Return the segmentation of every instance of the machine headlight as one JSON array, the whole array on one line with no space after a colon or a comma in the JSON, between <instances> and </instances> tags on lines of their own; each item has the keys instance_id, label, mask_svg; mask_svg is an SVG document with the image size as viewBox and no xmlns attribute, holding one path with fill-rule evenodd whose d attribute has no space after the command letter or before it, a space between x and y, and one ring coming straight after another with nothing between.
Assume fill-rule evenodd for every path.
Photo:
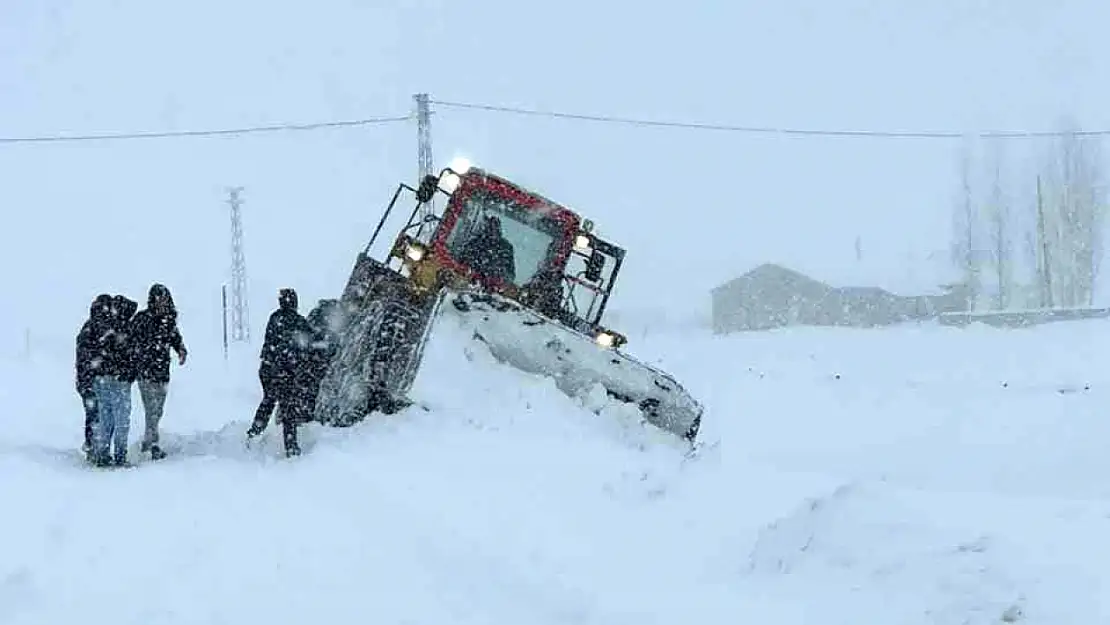
<instances>
[{"instance_id":1,"label":"machine headlight","mask_svg":"<svg viewBox=\"0 0 1110 625\"><path fill-rule=\"evenodd\" d=\"M469 160L463 157L457 157L449 163L449 168L461 175L466 173L470 169L472 165Z\"/></svg>"},{"instance_id":2,"label":"machine headlight","mask_svg":"<svg viewBox=\"0 0 1110 625\"><path fill-rule=\"evenodd\" d=\"M453 194L460 184L461 180L460 176L453 172L449 171L444 173L440 180L439 185L442 190L449 194Z\"/></svg>"},{"instance_id":3,"label":"machine headlight","mask_svg":"<svg viewBox=\"0 0 1110 625\"><path fill-rule=\"evenodd\" d=\"M424 247L415 243L409 243L406 248L405 254L407 258L414 262L420 262L423 258L426 251Z\"/></svg>"},{"instance_id":4,"label":"machine headlight","mask_svg":"<svg viewBox=\"0 0 1110 625\"><path fill-rule=\"evenodd\" d=\"M579 251L585 252L589 251L591 247L590 242L591 244L590 237L581 234L576 236L574 244L574 248Z\"/></svg>"},{"instance_id":5,"label":"machine headlight","mask_svg":"<svg viewBox=\"0 0 1110 625\"><path fill-rule=\"evenodd\" d=\"M619 348L627 343L627 338L618 332L601 329L595 335L595 341L601 348Z\"/></svg>"}]
</instances>

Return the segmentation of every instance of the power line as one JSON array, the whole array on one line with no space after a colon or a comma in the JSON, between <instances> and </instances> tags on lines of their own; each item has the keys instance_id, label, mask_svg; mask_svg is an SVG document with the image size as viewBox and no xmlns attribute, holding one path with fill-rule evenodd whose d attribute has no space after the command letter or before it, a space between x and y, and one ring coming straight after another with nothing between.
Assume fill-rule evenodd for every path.
<instances>
[{"instance_id":1,"label":"power line","mask_svg":"<svg viewBox=\"0 0 1110 625\"><path fill-rule=\"evenodd\" d=\"M447 108L573 120L646 127L759 134L861 138L908 138L953 140L972 137L987 138L1031 138L1065 136L1099 136L1110 135L1110 129L1038 131L1022 131L1018 130L977 132L933 131L838 130L832 129L738 125L719 123L647 119L608 115L575 113L486 104L435 100L428 100L428 103ZM299 124L289 123L249 127L185 131L140 132L20 137L0 137L0 144L73 142L198 137L229 136L275 132L308 131L332 128L345 128L410 121L413 114L403 116L381 117Z\"/></svg>"},{"instance_id":2,"label":"power line","mask_svg":"<svg viewBox=\"0 0 1110 625\"><path fill-rule=\"evenodd\" d=\"M1071 135L1082 136L1110 135L1110 129L1063 131L992 131L972 133L964 133L953 131L902 131L813 129L782 127L733 125L718 123L688 122L641 119L607 115L594 115L470 103L433 100L432 103L443 107L577 120L645 127L655 127L749 133L813 136L893 138L960 139L972 136L986 138L1029 138Z\"/></svg>"},{"instance_id":3,"label":"power line","mask_svg":"<svg viewBox=\"0 0 1110 625\"><path fill-rule=\"evenodd\" d=\"M343 128L408 121L412 115L405 116L381 117L301 124L290 123L238 128L185 131L135 132L104 134L72 135L21 137L0 137L0 144L94 141L168 138L187 137L205 137L291 131L308 131L331 128Z\"/></svg>"}]
</instances>

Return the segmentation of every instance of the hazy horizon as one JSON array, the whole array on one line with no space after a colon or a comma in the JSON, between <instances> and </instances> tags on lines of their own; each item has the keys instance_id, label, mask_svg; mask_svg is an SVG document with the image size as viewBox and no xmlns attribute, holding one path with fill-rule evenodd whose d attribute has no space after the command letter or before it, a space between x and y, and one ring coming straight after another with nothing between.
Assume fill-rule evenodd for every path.
<instances>
[{"instance_id":1,"label":"hazy horizon","mask_svg":"<svg viewBox=\"0 0 1110 625\"><path fill-rule=\"evenodd\" d=\"M865 2L693 3L668 12L622 3L522 7L502 1L463 6L433 1L366 7L338 0L303 9L252 2L158 6L124 0L96 6L69 1L5 5L0 31L0 136L201 129L408 114L417 91L441 100L668 120L805 128L976 132L996 129L1047 130L1072 115L1086 128L1110 127L1110 116L1101 107L1110 49L1099 26L1109 11L1096 2L933 4ZM832 281L866 281L907 291L945 281L959 140L793 137L624 126L438 108L432 122L437 167L458 153L578 210L630 253L613 310L655 307L679 313L704 311L710 288L763 262L782 262ZM296 286L306 302L337 294L396 184L416 177L415 122L358 128L227 138L0 145L0 202L12 227L2 250L14 302L4 314L11 333L75 331L94 293L110 289L143 298L150 282L167 282L183 308L183 323L191 332L219 332L219 287L227 278L229 238L225 186L242 186L253 326L263 323L279 286ZM863 260L856 262L856 237L862 242Z\"/></svg>"}]
</instances>

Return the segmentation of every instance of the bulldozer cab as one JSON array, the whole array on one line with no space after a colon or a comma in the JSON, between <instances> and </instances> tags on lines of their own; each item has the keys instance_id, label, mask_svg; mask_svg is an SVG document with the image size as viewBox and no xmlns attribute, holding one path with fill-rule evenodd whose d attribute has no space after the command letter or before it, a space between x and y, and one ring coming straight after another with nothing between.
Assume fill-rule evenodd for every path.
<instances>
[{"instance_id":1,"label":"bulldozer cab","mask_svg":"<svg viewBox=\"0 0 1110 625\"><path fill-rule=\"evenodd\" d=\"M546 274L557 271L566 262L569 252L569 243L578 229L579 220L573 213L522 191L489 175L481 175L474 171L468 172L450 199L441 225L431 244L447 266L459 273L463 273L486 288L504 295L517 296L521 290Z\"/></svg>"},{"instance_id":2,"label":"bulldozer cab","mask_svg":"<svg viewBox=\"0 0 1110 625\"><path fill-rule=\"evenodd\" d=\"M418 201L409 220L395 241L386 260L410 280L417 291L433 293L441 286L475 285L518 302L579 331L595 336L604 331L603 344L619 346L625 337L603 329L600 322L624 257L624 250L594 235L592 223L565 207L487 171L476 168L446 168L437 176L427 176L417 189L402 184L386 212L391 211L402 189L413 191ZM442 211L435 208L435 199L442 194L448 198Z\"/></svg>"}]
</instances>

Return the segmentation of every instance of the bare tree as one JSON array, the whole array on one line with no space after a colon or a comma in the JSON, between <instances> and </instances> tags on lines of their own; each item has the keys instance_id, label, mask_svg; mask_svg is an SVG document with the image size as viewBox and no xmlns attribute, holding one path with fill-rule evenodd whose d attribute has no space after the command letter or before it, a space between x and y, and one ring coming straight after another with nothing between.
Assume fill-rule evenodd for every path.
<instances>
[{"instance_id":1,"label":"bare tree","mask_svg":"<svg viewBox=\"0 0 1110 625\"><path fill-rule=\"evenodd\" d=\"M1046 221L1041 176L1036 177L1036 202L1035 206L1037 219L1036 221L1034 250L1036 262L1038 290L1040 298L1040 306L1050 308L1054 307L1051 273L1051 267L1050 242L1047 235Z\"/></svg>"},{"instance_id":2,"label":"bare tree","mask_svg":"<svg viewBox=\"0 0 1110 625\"><path fill-rule=\"evenodd\" d=\"M994 266L997 292L996 309L1005 310L1010 306L1013 283L1013 250L1011 230L1012 213L1010 197L1005 188L1005 152L1000 140L995 139L989 145L987 164L989 170L990 190L986 208L992 260Z\"/></svg>"},{"instance_id":3,"label":"bare tree","mask_svg":"<svg viewBox=\"0 0 1110 625\"><path fill-rule=\"evenodd\" d=\"M979 249L979 232L981 225L974 193L972 174L972 145L965 141L959 161L959 185L953 212L953 239L951 247L951 257L953 262L960 271L963 277L962 281L973 309L980 295L981 289L981 273Z\"/></svg>"},{"instance_id":4,"label":"bare tree","mask_svg":"<svg viewBox=\"0 0 1110 625\"><path fill-rule=\"evenodd\" d=\"M1035 283L1040 306L1093 306L1102 261L1107 207L1107 190L1103 176L1101 147L1097 138L1080 134L1075 124L1066 124L1060 136L1038 145L1041 158L1015 161L998 139L985 145L980 164L974 141L965 141L959 158L959 183L953 210L952 262L959 268L971 302L981 301L988 282L997 287L994 307L1005 310L1015 305L1020 284ZM1032 171L1019 173L1022 182L1015 187L1016 164L1026 162ZM1024 238L1024 254L1016 253Z\"/></svg>"},{"instance_id":5,"label":"bare tree","mask_svg":"<svg viewBox=\"0 0 1110 625\"><path fill-rule=\"evenodd\" d=\"M1051 284L1053 302L1063 306L1088 306L1093 304L1096 284L1101 266L1106 209L1106 191L1101 172L1101 150L1096 138L1079 135L1075 125L1068 123L1063 134L1051 142L1043 176L1044 241L1047 249L1046 272Z\"/></svg>"}]
</instances>

